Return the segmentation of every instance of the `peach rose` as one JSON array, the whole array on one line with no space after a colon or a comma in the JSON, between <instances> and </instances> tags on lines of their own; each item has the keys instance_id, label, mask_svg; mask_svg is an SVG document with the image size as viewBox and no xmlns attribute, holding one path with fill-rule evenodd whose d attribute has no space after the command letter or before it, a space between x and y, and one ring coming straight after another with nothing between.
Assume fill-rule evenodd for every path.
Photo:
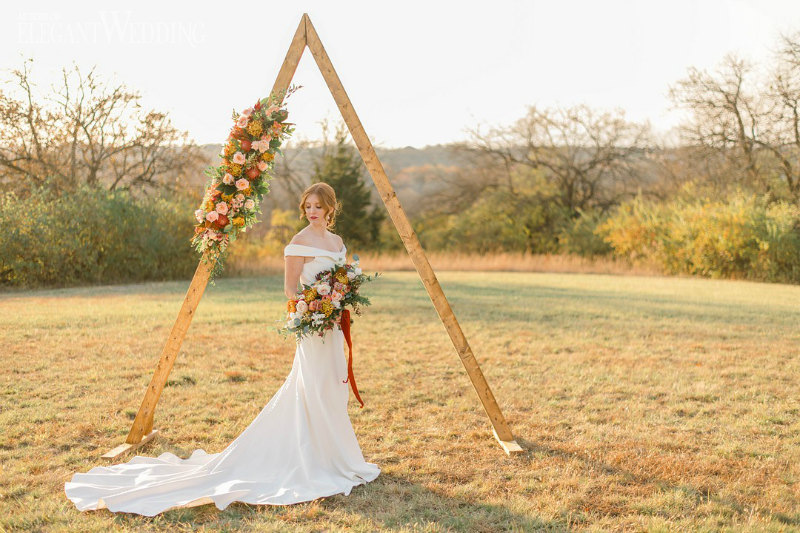
<instances>
[{"instance_id":1,"label":"peach rose","mask_svg":"<svg viewBox=\"0 0 800 533\"><path fill-rule=\"evenodd\" d=\"M330 294L331 290L331 289L330 285L323 283L316 286L318 294L322 295L323 296Z\"/></svg>"}]
</instances>

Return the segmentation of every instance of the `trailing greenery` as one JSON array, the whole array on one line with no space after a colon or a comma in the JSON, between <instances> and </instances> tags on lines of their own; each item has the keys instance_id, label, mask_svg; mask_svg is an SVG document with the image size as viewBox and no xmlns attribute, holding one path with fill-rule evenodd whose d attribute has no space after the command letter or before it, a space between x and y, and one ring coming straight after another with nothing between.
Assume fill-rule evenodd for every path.
<instances>
[{"instance_id":1,"label":"trailing greenery","mask_svg":"<svg viewBox=\"0 0 800 533\"><path fill-rule=\"evenodd\" d=\"M739 191L730 198L697 198L688 187L681 196L664 203L651 202L638 198L621 205L613 216L599 226L597 232L614 248L614 253L634 261L655 261L668 273L682 273L715 278L732 278L795 283L800 282L800 207L788 202L767 202L764 197Z\"/></svg>"},{"instance_id":2,"label":"trailing greenery","mask_svg":"<svg viewBox=\"0 0 800 533\"><path fill-rule=\"evenodd\" d=\"M100 283L123 283L140 281L188 278L197 266L197 259L187 237L192 235L194 200L173 196L137 199L127 191L110 191L83 185L68 195L58 195L46 188L35 189L23 199L12 192L0 196L0 223L5 229L0 235L0 286L19 287L65 286Z\"/></svg>"}]
</instances>

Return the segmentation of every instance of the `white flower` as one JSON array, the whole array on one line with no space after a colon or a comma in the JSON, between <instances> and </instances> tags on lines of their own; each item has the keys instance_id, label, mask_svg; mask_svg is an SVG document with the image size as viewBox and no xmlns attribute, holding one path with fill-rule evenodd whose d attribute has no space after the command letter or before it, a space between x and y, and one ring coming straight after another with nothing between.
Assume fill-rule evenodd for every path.
<instances>
[{"instance_id":1,"label":"white flower","mask_svg":"<svg viewBox=\"0 0 800 533\"><path fill-rule=\"evenodd\" d=\"M336 300L331 300L331 302L334 308L338 309L341 307L341 303L338 299Z\"/></svg>"},{"instance_id":2,"label":"white flower","mask_svg":"<svg viewBox=\"0 0 800 533\"><path fill-rule=\"evenodd\" d=\"M207 213L205 217L207 221L213 222L217 220L219 216L219 213L215 211L209 211L211 212Z\"/></svg>"},{"instance_id":3,"label":"white flower","mask_svg":"<svg viewBox=\"0 0 800 533\"><path fill-rule=\"evenodd\" d=\"M226 185L231 185L235 182L233 175L229 173L226 173L222 179L223 183L228 184Z\"/></svg>"},{"instance_id":4,"label":"white flower","mask_svg":"<svg viewBox=\"0 0 800 533\"><path fill-rule=\"evenodd\" d=\"M195 212L195 216L198 222L202 222L204 217L203 213L204 213L203 209L197 209Z\"/></svg>"},{"instance_id":5,"label":"white flower","mask_svg":"<svg viewBox=\"0 0 800 533\"><path fill-rule=\"evenodd\" d=\"M253 200L251 199L247 199L244 203L244 205L245 209L250 210L251 210L254 208L255 204Z\"/></svg>"},{"instance_id":6,"label":"white flower","mask_svg":"<svg viewBox=\"0 0 800 533\"><path fill-rule=\"evenodd\" d=\"M329 284L325 283L319 283L316 288L318 293L319 294L323 296L330 294L331 290L331 288Z\"/></svg>"},{"instance_id":7,"label":"white flower","mask_svg":"<svg viewBox=\"0 0 800 533\"><path fill-rule=\"evenodd\" d=\"M355 278L356 274L352 271L348 271L347 274L348 279L352 280L353 279Z\"/></svg>"},{"instance_id":8,"label":"white flower","mask_svg":"<svg viewBox=\"0 0 800 533\"><path fill-rule=\"evenodd\" d=\"M335 290L331 293L331 301L333 302L337 302L343 298L343 294Z\"/></svg>"},{"instance_id":9,"label":"white flower","mask_svg":"<svg viewBox=\"0 0 800 533\"><path fill-rule=\"evenodd\" d=\"M296 307L296 312L301 315L305 313L308 309L308 305L307 304L304 300L301 300L297 302Z\"/></svg>"},{"instance_id":10,"label":"white flower","mask_svg":"<svg viewBox=\"0 0 800 533\"><path fill-rule=\"evenodd\" d=\"M242 152L237 151L233 156L232 161L236 164L242 165L246 162L246 158Z\"/></svg>"},{"instance_id":11,"label":"white flower","mask_svg":"<svg viewBox=\"0 0 800 533\"><path fill-rule=\"evenodd\" d=\"M325 317L325 313L313 313L311 316L313 325L318 325L322 323Z\"/></svg>"},{"instance_id":12,"label":"white flower","mask_svg":"<svg viewBox=\"0 0 800 533\"><path fill-rule=\"evenodd\" d=\"M249 182L246 178L241 178L235 182L236 186L238 190L243 190L248 188L249 186Z\"/></svg>"},{"instance_id":13,"label":"white flower","mask_svg":"<svg viewBox=\"0 0 800 533\"><path fill-rule=\"evenodd\" d=\"M223 201L218 203L217 202L215 210L220 214L224 215L228 213L229 207L227 203Z\"/></svg>"},{"instance_id":14,"label":"white flower","mask_svg":"<svg viewBox=\"0 0 800 533\"><path fill-rule=\"evenodd\" d=\"M362 270L360 267L356 266L354 270L354 274L357 276L362 274Z\"/></svg>"}]
</instances>

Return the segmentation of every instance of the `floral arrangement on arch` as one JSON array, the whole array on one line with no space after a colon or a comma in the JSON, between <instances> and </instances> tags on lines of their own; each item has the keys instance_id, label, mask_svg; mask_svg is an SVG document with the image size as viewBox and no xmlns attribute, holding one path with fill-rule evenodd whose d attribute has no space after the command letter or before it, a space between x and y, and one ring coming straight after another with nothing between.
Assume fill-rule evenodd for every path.
<instances>
[{"instance_id":1,"label":"floral arrangement on arch","mask_svg":"<svg viewBox=\"0 0 800 533\"><path fill-rule=\"evenodd\" d=\"M222 160L219 165L208 167L204 173L210 177L201 205L195 212L196 224L191 242L194 248L202 255L205 262L214 262L209 279L213 285L213 279L222 271L225 253L230 242L235 240L239 231L244 232L258 221L256 217L260 212L260 203L263 196L269 192L269 182L276 154L282 154L280 146L294 131L293 124L286 122L288 112L284 106L285 99L300 87L293 86L285 91L259 100L254 106L237 113L234 109L232 117L235 123L220 154Z\"/></svg>"}]
</instances>

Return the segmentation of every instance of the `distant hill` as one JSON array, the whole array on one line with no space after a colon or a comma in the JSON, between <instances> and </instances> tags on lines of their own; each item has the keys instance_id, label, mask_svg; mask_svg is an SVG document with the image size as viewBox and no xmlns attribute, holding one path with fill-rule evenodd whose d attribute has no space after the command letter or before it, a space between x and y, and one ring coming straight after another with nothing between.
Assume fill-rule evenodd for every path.
<instances>
[{"instance_id":1,"label":"distant hill","mask_svg":"<svg viewBox=\"0 0 800 533\"><path fill-rule=\"evenodd\" d=\"M421 148L408 147L388 149L376 147L376 152L382 163L388 177L407 213L412 217L422 204L420 200L442 188L440 176L454 172L465 162L452 145L434 145ZM288 148L285 152L285 161L280 156L277 160L278 167L287 161L294 175L308 176L309 184L315 159L319 157L322 148L316 147L305 147L297 149ZM209 165L217 163L222 144L208 144L200 146L203 162L196 173L197 181L186 185L202 190L208 180L202 173L202 169ZM271 208L285 203L287 208L293 207L294 203L287 197L280 183L280 178L272 180L273 198L263 206L264 220L268 221Z\"/></svg>"}]
</instances>

